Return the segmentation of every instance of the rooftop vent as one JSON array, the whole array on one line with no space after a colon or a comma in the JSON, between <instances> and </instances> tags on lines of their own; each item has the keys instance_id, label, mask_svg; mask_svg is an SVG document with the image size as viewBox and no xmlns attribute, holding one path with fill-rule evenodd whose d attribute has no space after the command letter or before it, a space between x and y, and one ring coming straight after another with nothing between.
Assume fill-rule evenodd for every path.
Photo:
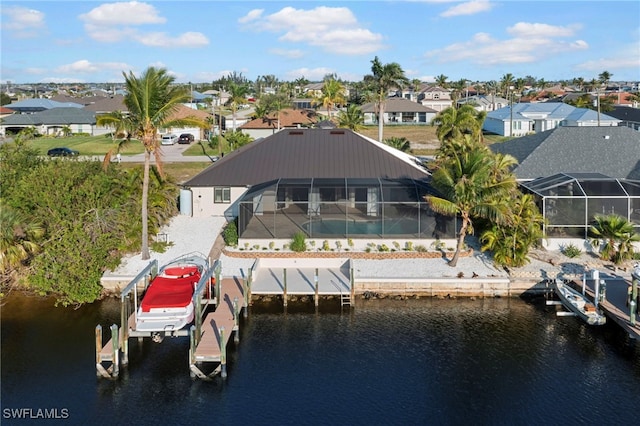
<instances>
[{"instance_id":1,"label":"rooftop vent","mask_svg":"<svg viewBox=\"0 0 640 426\"><path fill-rule=\"evenodd\" d=\"M344 130L333 130L329 132L331 133L329 134L334 135L343 135L345 134Z\"/></svg>"},{"instance_id":2,"label":"rooftop vent","mask_svg":"<svg viewBox=\"0 0 640 426\"><path fill-rule=\"evenodd\" d=\"M610 138L610 136L609 135L605 135L604 138L605 140L609 140Z\"/></svg>"},{"instance_id":3,"label":"rooftop vent","mask_svg":"<svg viewBox=\"0 0 640 426\"><path fill-rule=\"evenodd\" d=\"M289 132L289 135L302 135L305 133L302 131L298 131L294 130Z\"/></svg>"}]
</instances>

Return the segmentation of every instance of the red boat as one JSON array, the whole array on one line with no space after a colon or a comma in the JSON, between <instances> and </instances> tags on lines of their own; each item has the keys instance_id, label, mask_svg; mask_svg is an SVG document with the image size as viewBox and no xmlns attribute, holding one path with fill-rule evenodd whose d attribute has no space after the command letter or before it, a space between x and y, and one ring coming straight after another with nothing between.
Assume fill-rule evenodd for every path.
<instances>
[{"instance_id":1,"label":"red boat","mask_svg":"<svg viewBox=\"0 0 640 426\"><path fill-rule=\"evenodd\" d=\"M136 332L165 333L171 333L181 329L193 321L194 317L194 303L193 298L195 290L208 265L207 259L199 255L186 255L172 261L162 267L157 275L149 285L143 297L136 315Z\"/></svg>"}]
</instances>

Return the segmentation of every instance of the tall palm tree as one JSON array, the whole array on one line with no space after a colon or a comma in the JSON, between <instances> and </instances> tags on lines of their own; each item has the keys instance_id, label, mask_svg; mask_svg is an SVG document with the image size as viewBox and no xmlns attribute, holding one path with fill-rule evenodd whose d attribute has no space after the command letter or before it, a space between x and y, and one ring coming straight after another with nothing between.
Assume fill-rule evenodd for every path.
<instances>
[{"instance_id":1,"label":"tall palm tree","mask_svg":"<svg viewBox=\"0 0 640 426\"><path fill-rule=\"evenodd\" d=\"M640 235L636 233L633 224L621 216L613 214L611 215L594 215L594 223L589 230L592 245L600 250L601 258L619 264L626 260L632 259L634 254L633 243L640 241Z\"/></svg>"},{"instance_id":2,"label":"tall palm tree","mask_svg":"<svg viewBox=\"0 0 640 426\"><path fill-rule=\"evenodd\" d=\"M131 70L128 74L123 72L127 93L124 99L128 112L126 123L132 133L132 137L137 139L144 145L144 166L142 200L141 206L142 230L142 243L141 254L143 260L150 259L148 231L148 209L150 160L153 153L158 170L162 175L162 164L161 147L158 137L158 130L162 128L189 125L207 128L206 123L194 118L175 119L173 115L180 104L186 102L191 98L188 87L173 85L175 78L168 74L167 70L163 68L149 67L137 78ZM114 121L118 117L106 117L101 120L102 124L118 124Z\"/></svg>"},{"instance_id":3,"label":"tall palm tree","mask_svg":"<svg viewBox=\"0 0 640 426\"><path fill-rule=\"evenodd\" d=\"M325 81L320 95L314 99L314 104L321 105L327 109L329 121L331 119L331 112L333 108L339 105L343 105L346 102L344 85L337 80L332 78Z\"/></svg>"},{"instance_id":4,"label":"tall palm tree","mask_svg":"<svg viewBox=\"0 0 640 426\"><path fill-rule=\"evenodd\" d=\"M360 107L354 104L351 104L347 106L346 110L340 111L338 114L338 123L340 127L347 128L355 132L357 132L364 127L364 115Z\"/></svg>"},{"instance_id":5,"label":"tall palm tree","mask_svg":"<svg viewBox=\"0 0 640 426\"><path fill-rule=\"evenodd\" d=\"M372 74L364 76L364 80L374 94L375 98L375 102L378 112L378 140L383 142L384 112L384 107L390 89L395 87L400 88L408 84L408 79L405 75L401 66L395 62L384 64L381 63L377 56L372 61Z\"/></svg>"},{"instance_id":6,"label":"tall palm tree","mask_svg":"<svg viewBox=\"0 0 640 426\"><path fill-rule=\"evenodd\" d=\"M604 71L598 75L598 79L601 84L606 88L611 79L613 75L614 74L607 72L609 71Z\"/></svg>"},{"instance_id":7,"label":"tall palm tree","mask_svg":"<svg viewBox=\"0 0 640 426\"><path fill-rule=\"evenodd\" d=\"M459 151L448 157L437 160L437 165L432 175L432 185L442 196L428 195L424 198L436 213L450 216L459 215L461 219L461 224L457 237L457 244L455 254L449 262L449 266L456 266L459 257L464 245L464 238L473 231L473 219L485 219L498 224L506 223L508 219L508 208L506 202L508 196L516 186L515 178L511 175L499 181L493 181L493 159L490 151L485 147L478 144L471 144L467 149Z\"/></svg>"},{"instance_id":8,"label":"tall palm tree","mask_svg":"<svg viewBox=\"0 0 640 426\"><path fill-rule=\"evenodd\" d=\"M449 77L443 74L441 74L435 77L435 83L437 86L445 89L449 87L449 85L447 81Z\"/></svg>"},{"instance_id":9,"label":"tall palm tree","mask_svg":"<svg viewBox=\"0 0 640 426\"><path fill-rule=\"evenodd\" d=\"M512 89L510 88L514 85L514 81L515 77L510 73L504 74L500 81L500 87L502 95L508 99Z\"/></svg>"},{"instance_id":10,"label":"tall palm tree","mask_svg":"<svg viewBox=\"0 0 640 426\"><path fill-rule=\"evenodd\" d=\"M237 115L238 106L247 103L247 96L249 92L249 87L243 84L238 84L230 81L228 91L230 95L229 99L226 104L231 107L232 113L233 125L232 130L236 131Z\"/></svg>"},{"instance_id":11,"label":"tall palm tree","mask_svg":"<svg viewBox=\"0 0 640 426\"><path fill-rule=\"evenodd\" d=\"M2 204L0 207L0 275L4 275L19 267L34 254L38 252L40 248L38 241L45 233L44 228L38 223L29 220L19 212L6 205Z\"/></svg>"},{"instance_id":12,"label":"tall palm tree","mask_svg":"<svg viewBox=\"0 0 640 426\"><path fill-rule=\"evenodd\" d=\"M480 112L476 111L472 105L466 104L459 108L449 107L437 114L432 121L432 125L437 126L436 134L439 140L443 142L448 140L460 138L464 134L470 134L479 140L481 135L482 124L486 115L484 111Z\"/></svg>"}]
</instances>

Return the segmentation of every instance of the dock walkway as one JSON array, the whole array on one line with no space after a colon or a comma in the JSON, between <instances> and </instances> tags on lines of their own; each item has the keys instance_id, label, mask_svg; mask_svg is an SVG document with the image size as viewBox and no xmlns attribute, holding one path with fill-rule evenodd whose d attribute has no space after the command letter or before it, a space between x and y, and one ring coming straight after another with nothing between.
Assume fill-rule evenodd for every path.
<instances>
[{"instance_id":1,"label":"dock walkway","mask_svg":"<svg viewBox=\"0 0 640 426\"><path fill-rule=\"evenodd\" d=\"M238 277L222 279L220 283L220 296L215 311L208 313L202 322L201 332L199 336L195 326L191 328L190 368L192 377L196 377L207 380L219 373L226 378L226 348L232 334L234 334L234 342L239 342L239 314L244 308L246 314L246 302L244 286ZM205 373L195 364L218 363L217 367L209 374Z\"/></svg>"},{"instance_id":2,"label":"dock walkway","mask_svg":"<svg viewBox=\"0 0 640 426\"><path fill-rule=\"evenodd\" d=\"M601 273L599 279L605 281L606 285L605 298L599 305L608 318L616 323L629 333L629 336L635 339L640 339L640 317L637 316L635 325L632 325L630 319L630 309L628 305L628 292L631 284L622 277ZM586 293L595 301L595 281L592 279L586 279ZM577 288L581 288L584 283L576 281Z\"/></svg>"}]
</instances>

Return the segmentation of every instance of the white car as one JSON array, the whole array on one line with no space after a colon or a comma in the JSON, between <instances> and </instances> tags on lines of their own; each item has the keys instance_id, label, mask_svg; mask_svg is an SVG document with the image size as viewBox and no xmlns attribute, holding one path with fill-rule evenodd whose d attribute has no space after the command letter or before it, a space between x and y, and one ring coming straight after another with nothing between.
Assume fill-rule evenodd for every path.
<instances>
[{"instance_id":1,"label":"white car","mask_svg":"<svg viewBox=\"0 0 640 426\"><path fill-rule=\"evenodd\" d=\"M166 134L162 136L161 143L163 145L174 145L178 140L178 136L174 134Z\"/></svg>"}]
</instances>

